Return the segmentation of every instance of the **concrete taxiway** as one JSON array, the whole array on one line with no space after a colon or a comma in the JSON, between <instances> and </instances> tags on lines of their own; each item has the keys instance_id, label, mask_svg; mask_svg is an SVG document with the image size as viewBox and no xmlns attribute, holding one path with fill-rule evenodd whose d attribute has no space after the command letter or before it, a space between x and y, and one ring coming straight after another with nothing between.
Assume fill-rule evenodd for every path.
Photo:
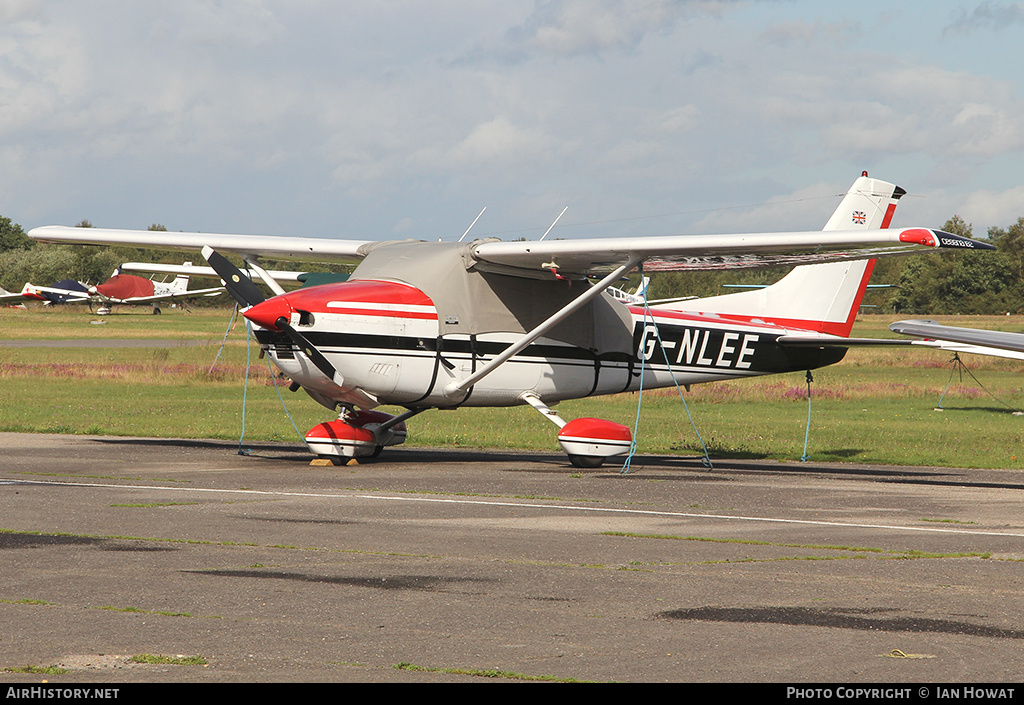
<instances>
[{"instance_id":1,"label":"concrete taxiway","mask_svg":"<svg viewBox=\"0 0 1024 705\"><path fill-rule=\"evenodd\" d=\"M314 466L302 445L246 444L229 442L16 434L0 434L0 669L59 666L67 672L48 675L0 670L0 683L261 682L352 681L473 682L492 669L503 680L531 677L598 682L1014 682L1024 674L1024 477L1021 472L719 460L710 471L693 458L637 457L626 475L614 464L595 470L575 471L561 455L406 448L389 449L377 460L350 466ZM202 665L131 664L129 656L201 656Z\"/></svg>"}]
</instances>

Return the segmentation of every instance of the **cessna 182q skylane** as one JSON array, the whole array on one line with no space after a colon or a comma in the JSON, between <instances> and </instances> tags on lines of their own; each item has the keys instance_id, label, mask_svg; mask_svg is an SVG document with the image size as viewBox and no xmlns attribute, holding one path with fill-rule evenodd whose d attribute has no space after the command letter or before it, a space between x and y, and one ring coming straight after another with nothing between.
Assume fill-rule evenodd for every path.
<instances>
[{"instance_id":1,"label":"cessna 182q skylane","mask_svg":"<svg viewBox=\"0 0 1024 705\"><path fill-rule=\"evenodd\" d=\"M631 448L631 429L608 420L581 418L566 422L550 407L566 399L817 368L839 361L853 342L848 337L876 256L935 248L992 249L991 245L925 228L888 229L903 189L863 175L854 184L821 232L804 232L503 242L490 238L472 242L374 241L42 227L28 233L38 241L200 249L242 307L263 350L292 383L328 409L340 410L339 419L318 425L305 436L311 452L334 459L369 456L406 438L405 420L428 409L530 404L559 427L558 440L575 466L592 467ZM649 271L768 266L799 264L778 283L763 289L648 306L624 304L605 291L638 265ZM348 281L287 292L256 264L257 257L304 260L363 259ZM269 298L219 252L238 253L276 295ZM407 409L396 417L371 410L383 404Z\"/></svg>"}]
</instances>

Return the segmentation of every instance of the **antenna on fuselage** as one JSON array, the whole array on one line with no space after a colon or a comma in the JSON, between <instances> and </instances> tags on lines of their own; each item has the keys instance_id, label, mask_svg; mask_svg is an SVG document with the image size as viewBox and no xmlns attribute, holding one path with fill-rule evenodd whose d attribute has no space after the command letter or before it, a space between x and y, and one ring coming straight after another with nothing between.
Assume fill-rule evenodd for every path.
<instances>
[{"instance_id":1,"label":"antenna on fuselage","mask_svg":"<svg viewBox=\"0 0 1024 705\"><path fill-rule=\"evenodd\" d=\"M554 221L545 233L541 236L540 240L542 241L550 231L554 228L558 221L567 210L569 206L566 206L556 219Z\"/></svg>"},{"instance_id":2,"label":"antenna on fuselage","mask_svg":"<svg viewBox=\"0 0 1024 705\"><path fill-rule=\"evenodd\" d=\"M467 228L462 237L460 237L459 242L463 241L466 236L486 209L485 206L480 212L476 218L472 221L471 225Z\"/></svg>"}]
</instances>

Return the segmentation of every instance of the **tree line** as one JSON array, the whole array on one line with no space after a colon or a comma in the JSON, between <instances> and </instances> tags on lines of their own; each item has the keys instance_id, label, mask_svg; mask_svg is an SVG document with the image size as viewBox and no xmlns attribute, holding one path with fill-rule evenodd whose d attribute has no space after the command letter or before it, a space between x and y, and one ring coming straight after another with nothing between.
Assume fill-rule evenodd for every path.
<instances>
[{"instance_id":1,"label":"tree line","mask_svg":"<svg viewBox=\"0 0 1024 705\"><path fill-rule=\"evenodd\" d=\"M878 260L871 280L873 284L889 284L892 288L870 290L864 301L871 311L912 315L977 314L997 315L1024 313L1024 220L1024 216L1007 228L989 227L986 239L997 247L995 251L960 251L889 257ZM123 247L40 244L28 238L20 225L0 215L0 288L18 292L26 282L45 286L67 277L91 284L104 282L123 262L134 261L180 264L186 259L181 252ZM652 279L649 297L653 299L687 296L707 297L724 293L723 284L769 284L781 278L788 269L717 271L656 274ZM948 232L967 237L974 237L972 226L958 216L954 216L942 226ZM345 271L338 266L309 265L309 271ZM167 230L164 226L153 223L149 230ZM222 296L205 302L220 305ZM92 227L84 219L78 227ZM276 263L266 262L265 267L276 268ZM281 268L292 268L294 264L282 264Z\"/></svg>"}]
</instances>

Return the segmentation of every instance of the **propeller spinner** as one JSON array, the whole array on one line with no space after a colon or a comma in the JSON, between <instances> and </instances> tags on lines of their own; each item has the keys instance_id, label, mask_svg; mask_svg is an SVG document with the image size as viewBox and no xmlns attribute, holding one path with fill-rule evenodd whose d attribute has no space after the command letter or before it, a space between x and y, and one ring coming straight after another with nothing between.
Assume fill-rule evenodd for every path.
<instances>
[{"instance_id":1,"label":"propeller spinner","mask_svg":"<svg viewBox=\"0 0 1024 705\"><path fill-rule=\"evenodd\" d=\"M202 252L203 256L224 282L227 290L238 303L247 308L241 312L247 319L266 329L284 332L308 359L326 376L337 384L341 385L341 377L336 369L318 349L300 332L289 323L292 309L287 300L287 296L276 296L266 300L262 292L246 275L227 259L209 247L204 247Z\"/></svg>"}]
</instances>

